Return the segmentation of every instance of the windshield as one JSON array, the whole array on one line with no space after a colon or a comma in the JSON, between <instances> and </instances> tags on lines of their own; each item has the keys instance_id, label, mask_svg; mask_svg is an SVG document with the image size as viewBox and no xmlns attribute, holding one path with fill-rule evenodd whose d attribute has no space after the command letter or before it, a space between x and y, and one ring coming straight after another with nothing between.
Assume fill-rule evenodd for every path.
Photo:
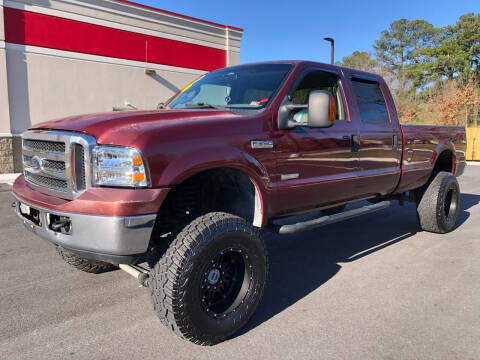
<instances>
[{"instance_id":1,"label":"windshield","mask_svg":"<svg viewBox=\"0 0 480 360\"><path fill-rule=\"evenodd\" d=\"M208 73L187 86L177 94L167 107L172 109L185 108L215 108L238 109L262 109L272 100L281 84L292 67L292 64L263 64L259 65L251 65L226 68Z\"/></svg>"}]
</instances>

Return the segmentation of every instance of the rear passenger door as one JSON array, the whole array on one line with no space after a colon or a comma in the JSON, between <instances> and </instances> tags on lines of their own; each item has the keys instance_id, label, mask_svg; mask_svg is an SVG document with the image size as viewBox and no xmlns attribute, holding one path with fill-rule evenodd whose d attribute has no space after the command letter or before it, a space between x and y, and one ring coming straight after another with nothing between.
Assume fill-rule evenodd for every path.
<instances>
[{"instance_id":1,"label":"rear passenger door","mask_svg":"<svg viewBox=\"0 0 480 360\"><path fill-rule=\"evenodd\" d=\"M401 170L400 166L402 150L402 137L395 111L389 108L386 104L391 104L392 100L386 84L375 78L369 78L353 75L351 79L352 92L357 104L357 113L359 128L359 156L360 180L357 184L359 192L367 196L377 194L383 195L392 192L398 184Z\"/></svg>"}]
</instances>

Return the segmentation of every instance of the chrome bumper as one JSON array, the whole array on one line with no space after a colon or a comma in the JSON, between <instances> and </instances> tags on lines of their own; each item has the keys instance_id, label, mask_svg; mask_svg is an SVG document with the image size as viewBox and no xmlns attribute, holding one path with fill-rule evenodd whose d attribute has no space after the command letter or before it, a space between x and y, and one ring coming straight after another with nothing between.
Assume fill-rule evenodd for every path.
<instances>
[{"instance_id":1,"label":"chrome bumper","mask_svg":"<svg viewBox=\"0 0 480 360\"><path fill-rule=\"evenodd\" d=\"M143 254L147 251L152 231L156 218L156 214L152 214L127 217L115 217L88 215L54 211L33 205L18 198L13 194L15 198L15 210L17 215L21 220L26 228L41 237L57 245L87 254L99 254L123 256ZM70 219L71 228L68 234L52 230L49 223L52 215L66 217ZM20 202L38 211L38 225L23 215L20 210Z\"/></svg>"}]
</instances>

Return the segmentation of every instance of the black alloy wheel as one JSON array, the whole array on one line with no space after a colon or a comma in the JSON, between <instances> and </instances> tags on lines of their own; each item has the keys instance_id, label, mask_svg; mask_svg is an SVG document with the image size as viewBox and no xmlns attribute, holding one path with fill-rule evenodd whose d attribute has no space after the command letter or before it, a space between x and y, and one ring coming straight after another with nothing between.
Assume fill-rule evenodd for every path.
<instances>
[{"instance_id":1,"label":"black alloy wheel","mask_svg":"<svg viewBox=\"0 0 480 360\"><path fill-rule=\"evenodd\" d=\"M150 288L154 308L160 320L178 335L194 343L204 345L214 345L230 337L244 326L251 317L260 303L267 277L268 265L265 247L259 230L239 216L220 212L212 212L199 217L183 228L151 271Z\"/></svg>"},{"instance_id":2,"label":"black alloy wheel","mask_svg":"<svg viewBox=\"0 0 480 360\"><path fill-rule=\"evenodd\" d=\"M237 247L231 247L223 250L210 261L205 270L201 281L200 294L203 309L210 315L214 317L226 316L235 311L243 301L250 287L251 279L253 275L252 266L245 251Z\"/></svg>"}]
</instances>

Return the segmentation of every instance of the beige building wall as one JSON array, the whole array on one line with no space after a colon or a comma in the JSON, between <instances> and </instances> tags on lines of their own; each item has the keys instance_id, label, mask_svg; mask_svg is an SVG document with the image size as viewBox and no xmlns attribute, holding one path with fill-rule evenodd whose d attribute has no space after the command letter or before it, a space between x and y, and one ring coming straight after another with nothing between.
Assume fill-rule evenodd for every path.
<instances>
[{"instance_id":1,"label":"beige building wall","mask_svg":"<svg viewBox=\"0 0 480 360\"><path fill-rule=\"evenodd\" d=\"M0 8L1 12L0 23L0 39L3 41L5 39L4 28L4 24L3 7L3 0L0 0Z\"/></svg>"},{"instance_id":2,"label":"beige building wall","mask_svg":"<svg viewBox=\"0 0 480 360\"><path fill-rule=\"evenodd\" d=\"M65 51L43 47L4 42L4 17L0 15L0 80L0 172L21 171L21 133L33 125L49 120L79 114L126 109L155 109L160 102L164 102L179 90L206 72L200 70ZM68 0L56 1L33 0L29 1L4 1L4 5L11 8L74 20L152 36L196 44L225 51L225 63L230 66L240 63L240 43L242 31L160 12L111 0L81 1Z\"/></svg>"},{"instance_id":3,"label":"beige building wall","mask_svg":"<svg viewBox=\"0 0 480 360\"><path fill-rule=\"evenodd\" d=\"M0 0L0 173L6 173L13 172L14 168L13 163L13 151L12 138L10 128L10 118L8 98L7 71L6 63L5 44L3 8L3 1Z\"/></svg>"},{"instance_id":4,"label":"beige building wall","mask_svg":"<svg viewBox=\"0 0 480 360\"><path fill-rule=\"evenodd\" d=\"M3 40L0 40L0 135L5 137L5 134L10 135L10 119L8 97L7 74L6 54Z\"/></svg>"},{"instance_id":5,"label":"beige building wall","mask_svg":"<svg viewBox=\"0 0 480 360\"><path fill-rule=\"evenodd\" d=\"M106 112L123 109L155 109L160 102L164 102L187 84L206 72L193 70L185 72L165 70L154 64L147 67L156 71L151 75L145 74L145 65L123 65L95 60L90 60L41 54L26 50L24 46L8 46L7 54L12 124L11 132L20 133L32 125L45 121L72 115L99 112Z\"/></svg>"},{"instance_id":6,"label":"beige building wall","mask_svg":"<svg viewBox=\"0 0 480 360\"><path fill-rule=\"evenodd\" d=\"M237 30L232 29L227 27L226 31L227 57L227 65L230 66L240 64L240 44L241 38L243 33Z\"/></svg>"}]
</instances>

